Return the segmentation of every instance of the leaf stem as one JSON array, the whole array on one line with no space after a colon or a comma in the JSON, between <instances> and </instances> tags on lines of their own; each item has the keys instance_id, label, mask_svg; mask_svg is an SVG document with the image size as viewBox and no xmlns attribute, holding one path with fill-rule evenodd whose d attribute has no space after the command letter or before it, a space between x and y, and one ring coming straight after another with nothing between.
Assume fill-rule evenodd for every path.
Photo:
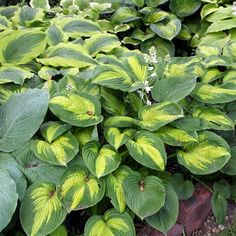
<instances>
[{"instance_id":1,"label":"leaf stem","mask_svg":"<svg viewBox=\"0 0 236 236\"><path fill-rule=\"evenodd\" d=\"M173 153L167 156L169 158L176 157L177 156L176 153Z\"/></svg>"},{"instance_id":2,"label":"leaf stem","mask_svg":"<svg viewBox=\"0 0 236 236\"><path fill-rule=\"evenodd\" d=\"M214 192L209 186L196 177L192 175L191 177L196 180L206 188L213 194Z\"/></svg>"}]
</instances>

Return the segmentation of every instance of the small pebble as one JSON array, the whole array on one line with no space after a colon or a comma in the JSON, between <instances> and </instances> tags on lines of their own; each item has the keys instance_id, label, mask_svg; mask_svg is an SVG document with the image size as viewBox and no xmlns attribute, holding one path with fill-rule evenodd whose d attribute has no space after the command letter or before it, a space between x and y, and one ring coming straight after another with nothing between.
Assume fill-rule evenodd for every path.
<instances>
[{"instance_id":1,"label":"small pebble","mask_svg":"<svg viewBox=\"0 0 236 236\"><path fill-rule=\"evenodd\" d=\"M226 216L225 219L226 221L229 220L229 216Z\"/></svg>"},{"instance_id":2,"label":"small pebble","mask_svg":"<svg viewBox=\"0 0 236 236\"><path fill-rule=\"evenodd\" d=\"M225 226L223 225L219 225L218 227L222 232L225 228Z\"/></svg>"}]
</instances>

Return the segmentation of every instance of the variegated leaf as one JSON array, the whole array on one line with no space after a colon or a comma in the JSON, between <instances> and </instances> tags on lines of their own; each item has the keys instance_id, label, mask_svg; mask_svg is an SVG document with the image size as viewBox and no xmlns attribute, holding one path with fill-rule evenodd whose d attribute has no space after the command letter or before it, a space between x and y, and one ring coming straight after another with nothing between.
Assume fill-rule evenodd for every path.
<instances>
[{"instance_id":1,"label":"variegated leaf","mask_svg":"<svg viewBox=\"0 0 236 236\"><path fill-rule=\"evenodd\" d=\"M135 135L133 140L127 140L126 145L130 155L138 162L144 166L148 167L149 168L161 171L164 171L167 159L164 145L160 138L151 132L147 131L140 131L135 134Z\"/></svg>"},{"instance_id":2,"label":"variegated leaf","mask_svg":"<svg viewBox=\"0 0 236 236\"><path fill-rule=\"evenodd\" d=\"M82 150L82 153L83 159L86 165L91 172L92 173L99 178L107 175L113 171L117 169L120 164L121 160L121 158L118 152L112 146L108 145L101 146L98 141L91 141L87 143L86 143Z\"/></svg>"},{"instance_id":3,"label":"variegated leaf","mask_svg":"<svg viewBox=\"0 0 236 236\"><path fill-rule=\"evenodd\" d=\"M105 183L103 179L99 180L85 169L77 165L75 165L67 170L63 175L60 180L59 187L59 196L65 208L69 211L80 209L84 209L92 206L99 202L103 197L105 193Z\"/></svg>"}]
</instances>

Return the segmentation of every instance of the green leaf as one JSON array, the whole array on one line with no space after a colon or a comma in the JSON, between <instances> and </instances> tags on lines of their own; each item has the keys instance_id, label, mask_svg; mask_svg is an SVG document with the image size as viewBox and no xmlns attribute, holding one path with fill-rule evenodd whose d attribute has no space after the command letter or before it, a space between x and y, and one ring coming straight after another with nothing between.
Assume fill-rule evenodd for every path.
<instances>
[{"instance_id":1,"label":"green leaf","mask_svg":"<svg viewBox=\"0 0 236 236\"><path fill-rule=\"evenodd\" d=\"M160 138L151 132L147 131L140 131L135 134L134 139L135 140L127 140L126 145L130 155L138 162L144 166L148 167L149 168L161 171L164 171L167 159L164 145Z\"/></svg>"},{"instance_id":2,"label":"green leaf","mask_svg":"<svg viewBox=\"0 0 236 236\"><path fill-rule=\"evenodd\" d=\"M234 147L231 147L231 155L230 159L226 164L221 170L221 172L223 172L225 174L234 176L235 174L236 176L236 146L232 146Z\"/></svg>"},{"instance_id":3,"label":"green leaf","mask_svg":"<svg viewBox=\"0 0 236 236\"><path fill-rule=\"evenodd\" d=\"M50 8L50 6L48 0L31 0L30 2L30 6L34 8L51 9Z\"/></svg>"},{"instance_id":4,"label":"green leaf","mask_svg":"<svg viewBox=\"0 0 236 236\"><path fill-rule=\"evenodd\" d=\"M84 47L88 52L90 55L95 56L97 53L102 52L108 53L109 52L113 49L119 47L121 43L120 42L117 36L112 34L106 33L101 33L99 34L94 35L90 38L85 40Z\"/></svg>"},{"instance_id":5,"label":"green leaf","mask_svg":"<svg viewBox=\"0 0 236 236\"><path fill-rule=\"evenodd\" d=\"M208 33L218 32L228 30L234 28L236 28L236 19L234 18L230 18L232 19L227 19L219 21L217 21L213 23L208 27L207 32Z\"/></svg>"},{"instance_id":6,"label":"green leaf","mask_svg":"<svg viewBox=\"0 0 236 236\"><path fill-rule=\"evenodd\" d=\"M164 206L160 209L160 211L149 217L145 219L149 225L165 234L172 228L176 222L178 217L179 211L179 202L178 197L175 191L171 185L172 184L167 184L165 185L166 193L165 202Z\"/></svg>"},{"instance_id":7,"label":"green leaf","mask_svg":"<svg viewBox=\"0 0 236 236\"><path fill-rule=\"evenodd\" d=\"M146 178L142 178L141 174L137 172L133 172L126 178L123 184L124 191L126 203L131 210L138 216L143 219L154 214L160 210L164 206L166 193L164 185L161 179L155 176L147 176Z\"/></svg>"},{"instance_id":8,"label":"green leaf","mask_svg":"<svg viewBox=\"0 0 236 236\"><path fill-rule=\"evenodd\" d=\"M201 4L201 0L170 0L170 5L169 3L170 10L178 16L180 17L184 17L189 16L193 14L200 8Z\"/></svg>"},{"instance_id":9,"label":"green leaf","mask_svg":"<svg viewBox=\"0 0 236 236\"><path fill-rule=\"evenodd\" d=\"M64 17L55 20L55 25L56 25L62 28L62 29L69 37L73 38L77 38L83 36L87 37L92 36L98 33L101 33L101 29L98 23L91 20L85 19L81 17L77 16L73 17Z\"/></svg>"},{"instance_id":10,"label":"green leaf","mask_svg":"<svg viewBox=\"0 0 236 236\"><path fill-rule=\"evenodd\" d=\"M89 94L83 92L79 92L76 94L56 94L50 101L49 107L52 112L63 121L72 125L80 127L86 127L98 124L103 120L103 116L101 116L101 105L97 99L93 96Z\"/></svg>"},{"instance_id":11,"label":"green leaf","mask_svg":"<svg viewBox=\"0 0 236 236\"><path fill-rule=\"evenodd\" d=\"M35 140L32 145L32 150L37 157L42 160L51 164L56 165L62 165L66 166L69 161L71 161L78 152L79 147L76 138L70 132L66 132L68 133L63 134L55 139L54 141L50 143L46 141L42 140Z\"/></svg>"},{"instance_id":12,"label":"green leaf","mask_svg":"<svg viewBox=\"0 0 236 236\"><path fill-rule=\"evenodd\" d=\"M88 208L94 205L100 201L103 197L105 193L105 185L104 180L99 180L94 176L84 169L77 165L75 165L67 170L63 175L60 180L59 189L59 197L61 200L64 207L69 211Z\"/></svg>"},{"instance_id":13,"label":"green leaf","mask_svg":"<svg viewBox=\"0 0 236 236\"><path fill-rule=\"evenodd\" d=\"M44 58L38 58L37 61L42 64L51 66L56 67L76 67L81 68L97 64L97 62L92 58L88 54L85 48L82 46L78 44L68 43L60 43L55 46L53 46L47 49L47 50L44 54Z\"/></svg>"},{"instance_id":14,"label":"green leaf","mask_svg":"<svg viewBox=\"0 0 236 236\"><path fill-rule=\"evenodd\" d=\"M7 153L0 153L0 171L3 171L8 173L11 178L15 181L17 194L20 201L22 200L25 193L25 191L27 187L27 182L24 176L18 167L18 163L16 161L13 156Z\"/></svg>"},{"instance_id":15,"label":"green leaf","mask_svg":"<svg viewBox=\"0 0 236 236\"><path fill-rule=\"evenodd\" d=\"M0 69L0 84L3 84L13 82L13 83L23 85L25 79L33 77L34 74L27 70L19 67L11 66L2 66Z\"/></svg>"},{"instance_id":16,"label":"green leaf","mask_svg":"<svg viewBox=\"0 0 236 236\"><path fill-rule=\"evenodd\" d=\"M49 26L46 32L46 37L47 41L50 46L54 46L62 42L66 42L68 38L65 34L60 27L54 25L50 25L52 26Z\"/></svg>"},{"instance_id":17,"label":"green leaf","mask_svg":"<svg viewBox=\"0 0 236 236\"><path fill-rule=\"evenodd\" d=\"M79 143L79 146L82 147L88 142L92 140L97 140L98 142L98 131L96 126L90 126L92 127L80 128L76 128L75 132L74 134L76 138Z\"/></svg>"},{"instance_id":18,"label":"green leaf","mask_svg":"<svg viewBox=\"0 0 236 236\"><path fill-rule=\"evenodd\" d=\"M21 204L20 209L20 216L21 224L23 228L27 235L45 235L49 234L55 230L64 220L67 213L58 197L58 194L56 190L56 186L54 184L43 182L37 182L29 187Z\"/></svg>"},{"instance_id":19,"label":"green leaf","mask_svg":"<svg viewBox=\"0 0 236 236\"><path fill-rule=\"evenodd\" d=\"M214 216L215 216L218 223L224 223L225 217L227 213L227 211L228 203L226 199L222 197L218 192L217 194L213 194L211 201L212 209Z\"/></svg>"},{"instance_id":20,"label":"green leaf","mask_svg":"<svg viewBox=\"0 0 236 236\"><path fill-rule=\"evenodd\" d=\"M110 88L114 89L118 89L122 91L130 91L128 92L134 91L142 87L142 84L145 80L147 76L147 65L139 57L135 56L130 56L121 62L112 58L103 58L104 62L109 62L109 64L101 65L95 67L93 77L93 83L101 85Z\"/></svg>"},{"instance_id":21,"label":"green leaf","mask_svg":"<svg viewBox=\"0 0 236 236\"><path fill-rule=\"evenodd\" d=\"M112 116L110 117L106 120L104 125L107 127L116 127L121 128L132 127L136 127L138 123L138 121L133 118L126 116Z\"/></svg>"},{"instance_id":22,"label":"green leaf","mask_svg":"<svg viewBox=\"0 0 236 236\"><path fill-rule=\"evenodd\" d=\"M173 121L182 117L183 117L183 111L181 107L177 104L172 102L164 102L162 103L156 104L144 106L144 107L140 109L138 116L139 116L139 126L143 128L143 129L147 129L151 131L154 131L167 124Z\"/></svg>"},{"instance_id":23,"label":"green leaf","mask_svg":"<svg viewBox=\"0 0 236 236\"><path fill-rule=\"evenodd\" d=\"M119 213L114 209L109 209L111 210L106 211L103 216L95 215L89 218L90 219L86 222L84 235L86 236L95 235L99 236L110 235L117 235L136 236L134 224L132 219L127 212L121 214Z\"/></svg>"},{"instance_id":24,"label":"green leaf","mask_svg":"<svg viewBox=\"0 0 236 236\"><path fill-rule=\"evenodd\" d=\"M163 142L169 145L174 146L184 146L191 143L195 143L198 142L198 137L196 132L194 131L187 131L169 126L165 126L155 131L155 134L159 136Z\"/></svg>"},{"instance_id":25,"label":"green leaf","mask_svg":"<svg viewBox=\"0 0 236 236\"><path fill-rule=\"evenodd\" d=\"M61 135L67 131L71 128L71 125L62 123L63 122L53 121L49 121L47 122L42 124L42 126L40 128L41 133L45 140L50 143L60 136Z\"/></svg>"},{"instance_id":26,"label":"green leaf","mask_svg":"<svg viewBox=\"0 0 236 236\"><path fill-rule=\"evenodd\" d=\"M130 22L136 20L140 18L137 14L137 11L133 8L127 7L123 6L125 7L119 7L112 16L111 21L112 24L114 25L118 25L118 24Z\"/></svg>"},{"instance_id":27,"label":"green leaf","mask_svg":"<svg viewBox=\"0 0 236 236\"><path fill-rule=\"evenodd\" d=\"M104 130L104 135L108 143L112 145L115 149L117 149L123 145L129 140L133 138L133 137L136 132L136 130L134 129L125 129L122 131L119 129L115 127L109 127Z\"/></svg>"},{"instance_id":28,"label":"green leaf","mask_svg":"<svg viewBox=\"0 0 236 236\"><path fill-rule=\"evenodd\" d=\"M107 180L107 194L110 199L112 204L118 212L122 213L124 212L126 207L126 203L124 195L123 183L125 179L132 171L128 166L120 166L117 170L112 173L108 175Z\"/></svg>"},{"instance_id":29,"label":"green leaf","mask_svg":"<svg viewBox=\"0 0 236 236\"><path fill-rule=\"evenodd\" d=\"M181 28L181 21L177 18L171 17L168 19L164 19L163 21L151 24L149 28L159 36L162 38L166 39L170 41L180 32Z\"/></svg>"},{"instance_id":30,"label":"green leaf","mask_svg":"<svg viewBox=\"0 0 236 236\"><path fill-rule=\"evenodd\" d=\"M192 92L196 85L196 79L194 78L190 78L193 76L188 76L188 78L184 77L173 78L169 79L162 79L157 81L154 85L152 89L152 96L156 101L163 102L168 102L166 101L173 102L177 102L184 98Z\"/></svg>"},{"instance_id":31,"label":"green leaf","mask_svg":"<svg viewBox=\"0 0 236 236\"><path fill-rule=\"evenodd\" d=\"M3 170L1 170L0 173L0 186L1 184L0 193L0 212L1 216L0 221L0 231L1 231L7 226L10 221L17 206L18 194L17 196L16 189L16 185L14 181L10 176L8 173Z\"/></svg>"},{"instance_id":32,"label":"green leaf","mask_svg":"<svg viewBox=\"0 0 236 236\"><path fill-rule=\"evenodd\" d=\"M201 83L198 83L196 88L195 90L195 94L197 99L202 102L211 104L220 103L224 103L234 101L236 100L236 89L233 89L225 88L222 86L212 85L203 83L199 82Z\"/></svg>"},{"instance_id":33,"label":"green leaf","mask_svg":"<svg viewBox=\"0 0 236 236\"><path fill-rule=\"evenodd\" d=\"M36 132L39 128L42 123L48 107L49 95L47 91L38 89L30 89L23 93L17 94L13 94L7 102L0 107L0 115L1 119L0 126L0 150L6 152L11 152L17 149L26 143Z\"/></svg>"},{"instance_id":34,"label":"green leaf","mask_svg":"<svg viewBox=\"0 0 236 236\"><path fill-rule=\"evenodd\" d=\"M17 161L18 163L18 167L21 171L27 178L30 183L33 183L38 181L42 181L51 182L57 184L62 174L65 172L66 168L64 167L58 166L54 166L45 162L42 161L36 157L31 149L31 145L35 141L31 140L30 141L13 153L13 155Z\"/></svg>"},{"instance_id":35,"label":"green leaf","mask_svg":"<svg viewBox=\"0 0 236 236\"><path fill-rule=\"evenodd\" d=\"M91 172L92 173L99 178L107 175L113 171L117 169L120 164L121 160L120 156L113 147L109 145L105 145L101 147L98 141L91 141L87 143L86 143L82 150L82 153L83 159L86 165Z\"/></svg>"},{"instance_id":36,"label":"green leaf","mask_svg":"<svg viewBox=\"0 0 236 236\"><path fill-rule=\"evenodd\" d=\"M109 113L113 115L124 115L128 113L128 111L123 101L115 94L113 90L105 88L101 88L101 102L104 109Z\"/></svg>"},{"instance_id":37,"label":"green leaf","mask_svg":"<svg viewBox=\"0 0 236 236\"><path fill-rule=\"evenodd\" d=\"M209 45L201 45L199 46L198 46L197 50L197 54L201 56L202 57L206 58L210 56L216 56L221 54L221 49L217 47Z\"/></svg>"},{"instance_id":38,"label":"green leaf","mask_svg":"<svg viewBox=\"0 0 236 236\"><path fill-rule=\"evenodd\" d=\"M169 1L167 0L146 0L147 7L148 6L152 7L156 7Z\"/></svg>"},{"instance_id":39,"label":"green leaf","mask_svg":"<svg viewBox=\"0 0 236 236\"><path fill-rule=\"evenodd\" d=\"M56 230L52 232L49 236L68 236L66 228L64 225L60 225L62 226L59 226Z\"/></svg>"},{"instance_id":40,"label":"green leaf","mask_svg":"<svg viewBox=\"0 0 236 236\"><path fill-rule=\"evenodd\" d=\"M229 161L230 157L230 150L228 145L224 139L214 133L207 131L199 133L198 139L199 143L195 145L191 145L186 147L186 151L181 151L183 150L178 151L177 155L179 164L185 166L191 173L199 175L204 175L213 173L219 170Z\"/></svg>"},{"instance_id":41,"label":"green leaf","mask_svg":"<svg viewBox=\"0 0 236 236\"><path fill-rule=\"evenodd\" d=\"M224 131L230 130L234 130L234 122L223 112L216 108L204 107L195 107L195 108L192 115L195 117L202 119L204 127L207 129L226 130Z\"/></svg>"},{"instance_id":42,"label":"green leaf","mask_svg":"<svg viewBox=\"0 0 236 236\"><path fill-rule=\"evenodd\" d=\"M184 180L184 178L183 174L179 173L175 173L171 178L171 183L174 188L174 189L178 196L179 200L185 200L189 199L192 195L194 191L194 186L192 182L193 181L188 180Z\"/></svg>"},{"instance_id":43,"label":"green leaf","mask_svg":"<svg viewBox=\"0 0 236 236\"><path fill-rule=\"evenodd\" d=\"M22 31L15 30L8 35L1 39L0 40L0 63L4 64L5 63L10 63L15 65L24 64L30 62L42 53L46 45L45 34L42 32L36 30L32 31L28 30L20 30Z\"/></svg>"}]
</instances>

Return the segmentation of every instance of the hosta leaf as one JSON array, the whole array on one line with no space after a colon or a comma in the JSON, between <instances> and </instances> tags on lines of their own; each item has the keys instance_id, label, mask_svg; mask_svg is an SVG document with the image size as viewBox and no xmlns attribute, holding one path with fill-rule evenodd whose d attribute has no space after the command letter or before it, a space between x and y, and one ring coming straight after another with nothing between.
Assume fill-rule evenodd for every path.
<instances>
[{"instance_id":1,"label":"hosta leaf","mask_svg":"<svg viewBox=\"0 0 236 236\"><path fill-rule=\"evenodd\" d=\"M84 209L93 206L103 198L105 191L105 184L103 180L99 180L94 176L90 174L87 170L81 168L80 166L76 165L67 170L60 179L59 196L62 202L64 207L70 211L77 209Z\"/></svg>"},{"instance_id":2,"label":"hosta leaf","mask_svg":"<svg viewBox=\"0 0 236 236\"><path fill-rule=\"evenodd\" d=\"M165 143L169 145L176 146L184 146L190 143L194 143L198 142L198 137L196 132L194 131L187 131L169 126L165 126L159 129L160 130L155 131L155 134L159 136L162 140Z\"/></svg>"},{"instance_id":3,"label":"hosta leaf","mask_svg":"<svg viewBox=\"0 0 236 236\"><path fill-rule=\"evenodd\" d=\"M27 178L30 183L41 181L51 182L57 184L62 174L65 172L66 168L64 167L58 166L54 166L45 162L42 161L36 157L31 149L31 145L35 141L31 140L28 142L22 147L13 153L13 154L16 159L18 163L18 167Z\"/></svg>"},{"instance_id":4,"label":"hosta leaf","mask_svg":"<svg viewBox=\"0 0 236 236\"><path fill-rule=\"evenodd\" d=\"M91 20L85 19L82 18L77 16L78 17L65 17L55 21L55 25L62 27L62 30L69 36L73 38L78 38L76 37L83 36L87 37L89 36L93 36L94 34L101 33L101 29L98 23Z\"/></svg>"},{"instance_id":5,"label":"hosta leaf","mask_svg":"<svg viewBox=\"0 0 236 236\"><path fill-rule=\"evenodd\" d=\"M62 226L59 226L56 230L52 232L49 236L68 236L66 227L64 225L60 225Z\"/></svg>"},{"instance_id":6,"label":"hosta leaf","mask_svg":"<svg viewBox=\"0 0 236 236\"><path fill-rule=\"evenodd\" d=\"M113 14L111 21L112 24L117 25L123 23L125 23L139 19L140 17L137 16L137 12L134 8L124 7L119 7L117 11Z\"/></svg>"},{"instance_id":7,"label":"hosta leaf","mask_svg":"<svg viewBox=\"0 0 236 236\"><path fill-rule=\"evenodd\" d=\"M197 117L202 119L204 123L204 125L206 129L226 130L233 130L234 128L234 122L223 112L216 108L204 107L196 107L193 112L193 117Z\"/></svg>"},{"instance_id":8,"label":"hosta leaf","mask_svg":"<svg viewBox=\"0 0 236 236\"><path fill-rule=\"evenodd\" d=\"M234 147L231 147L231 155L230 159L226 164L221 170L221 172L225 173L223 174L232 175L236 175L236 146L232 146Z\"/></svg>"},{"instance_id":9,"label":"hosta leaf","mask_svg":"<svg viewBox=\"0 0 236 236\"><path fill-rule=\"evenodd\" d=\"M56 165L66 165L71 160L72 160L77 153L79 148L78 143L75 137L69 132L63 134L55 139L54 141L50 143L46 141L42 140L35 140L32 145L32 150L37 157L42 160L51 164Z\"/></svg>"},{"instance_id":10,"label":"hosta leaf","mask_svg":"<svg viewBox=\"0 0 236 236\"><path fill-rule=\"evenodd\" d=\"M188 78L184 77L182 77L167 79L158 80L154 85L152 89L152 97L156 100L160 102L166 101L173 102L177 102L179 101L188 95L192 92L196 84L196 79L189 76Z\"/></svg>"},{"instance_id":11,"label":"hosta leaf","mask_svg":"<svg viewBox=\"0 0 236 236\"><path fill-rule=\"evenodd\" d=\"M90 38L85 40L84 47L88 52L91 55L95 55L99 52L103 52L107 53L111 51L113 49L119 47L121 43L120 42L117 36L116 36L112 34L104 33L100 33L102 34L98 34L94 35Z\"/></svg>"},{"instance_id":12,"label":"hosta leaf","mask_svg":"<svg viewBox=\"0 0 236 236\"><path fill-rule=\"evenodd\" d=\"M104 119L101 115L101 106L98 100L93 96L83 92L78 92L78 94L58 94L53 97L50 101L50 103L49 107L51 111L63 121L72 125L80 127L86 127L94 125L99 123Z\"/></svg>"},{"instance_id":13,"label":"hosta leaf","mask_svg":"<svg viewBox=\"0 0 236 236\"><path fill-rule=\"evenodd\" d=\"M142 83L146 79L147 73L147 68L146 64L145 64L135 56L131 56L121 62L112 60L112 64L102 65L95 67L93 77L93 83L101 85L110 88L114 89L118 89L122 91L134 91L142 87ZM106 58L103 59L106 60Z\"/></svg>"},{"instance_id":14,"label":"hosta leaf","mask_svg":"<svg viewBox=\"0 0 236 236\"><path fill-rule=\"evenodd\" d=\"M165 185L166 193L165 202L164 206L160 209L160 211L155 214L151 216L146 218L146 220L149 225L165 234L169 231L176 222L178 217L179 209L179 204L178 197L175 191L171 185L172 184L167 184Z\"/></svg>"},{"instance_id":15,"label":"hosta leaf","mask_svg":"<svg viewBox=\"0 0 236 236\"><path fill-rule=\"evenodd\" d=\"M34 8L51 9L50 8L50 6L48 0L31 0L30 2L30 6Z\"/></svg>"},{"instance_id":16,"label":"hosta leaf","mask_svg":"<svg viewBox=\"0 0 236 236\"><path fill-rule=\"evenodd\" d=\"M25 69L19 67L11 66L2 66L0 69L0 84L3 84L13 82L13 83L23 85L25 79L33 77L33 73Z\"/></svg>"},{"instance_id":17,"label":"hosta leaf","mask_svg":"<svg viewBox=\"0 0 236 236\"><path fill-rule=\"evenodd\" d=\"M147 131L138 131L134 137L134 140L127 140L126 145L130 155L138 162L144 166L145 166L152 169L163 171L165 170L166 161L167 159L164 145L160 138L151 132Z\"/></svg>"},{"instance_id":18,"label":"hosta leaf","mask_svg":"<svg viewBox=\"0 0 236 236\"><path fill-rule=\"evenodd\" d=\"M56 190L56 186L54 184L43 182L37 182L29 187L21 204L20 209L20 218L22 226L27 235L34 235L41 236L49 234L55 230L64 220L67 213L58 197L58 194Z\"/></svg>"},{"instance_id":19,"label":"hosta leaf","mask_svg":"<svg viewBox=\"0 0 236 236\"><path fill-rule=\"evenodd\" d=\"M188 180L184 180L184 176L178 172L171 177L171 181L173 188L174 186L175 191L177 194L179 199L181 200L185 200L189 199L192 195L194 191L194 186L192 182L193 181Z\"/></svg>"},{"instance_id":20,"label":"hosta leaf","mask_svg":"<svg viewBox=\"0 0 236 236\"><path fill-rule=\"evenodd\" d=\"M115 235L119 236L123 235L130 236L136 236L134 224L132 219L127 212L121 214L119 213L114 209L109 209L111 210L106 211L103 216L95 215L89 218L89 219L86 223L85 227L85 231L84 235L87 236L95 235L99 236L110 235Z\"/></svg>"},{"instance_id":21,"label":"hosta leaf","mask_svg":"<svg viewBox=\"0 0 236 236\"><path fill-rule=\"evenodd\" d=\"M165 125L173 121L182 117L183 117L183 111L181 107L178 104L169 102L163 102L165 103L161 103L148 106L144 106L139 112L139 125L143 128L152 131L156 130Z\"/></svg>"},{"instance_id":22,"label":"hosta leaf","mask_svg":"<svg viewBox=\"0 0 236 236\"><path fill-rule=\"evenodd\" d=\"M18 167L18 163L16 161L13 156L7 153L0 153L0 171L6 171L9 175L15 182L16 186L16 190L18 195L19 200L23 200L22 199L25 193L25 191L27 187L27 182L24 176Z\"/></svg>"},{"instance_id":23,"label":"hosta leaf","mask_svg":"<svg viewBox=\"0 0 236 236\"><path fill-rule=\"evenodd\" d=\"M125 179L132 171L128 166L120 166L117 170L112 173L108 175L107 180L107 192L108 196L111 200L112 205L113 205L118 212L123 213L125 210L126 206L126 202L124 196L124 194L123 183Z\"/></svg>"},{"instance_id":24,"label":"hosta leaf","mask_svg":"<svg viewBox=\"0 0 236 236\"><path fill-rule=\"evenodd\" d=\"M166 19L160 22L154 23L150 25L151 30L156 33L156 34L162 38L166 39L170 41L180 32L181 28L181 22L179 19L175 18L168 18L170 19Z\"/></svg>"},{"instance_id":25,"label":"hosta leaf","mask_svg":"<svg viewBox=\"0 0 236 236\"><path fill-rule=\"evenodd\" d=\"M44 65L48 65L56 67L77 67L81 68L93 65L96 65L97 63L94 59L89 56L86 50L82 46L78 44L68 43L60 43L55 46L50 47L45 53L46 53L45 57L43 58L37 59L38 62Z\"/></svg>"},{"instance_id":26,"label":"hosta leaf","mask_svg":"<svg viewBox=\"0 0 236 236\"><path fill-rule=\"evenodd\" d=\"M117 149L121 146L125 144L128 140L133 138L133 137L136 132L136 130L134 129L125 129L122 131L119 129L115 127L109 127L104 130L104 135L108 143L112 145L115 149Z\"/></svg>"},{"instance_id":27,"label":"hosta leaf","mask_svg":"<svg viewBox=\"0 0 236 236\"><path fill-rule=\"evenodd\" d=\"M217 21L213 23L208 27L207 32L208 33L218 32L231 29L234 28L236 28L236 19L234 18L230 18L232 19L227 19L219 21Z\"/></svg>"},{"instance_id":28,"label":"hosta leaf","mask_svg":"<svg viewBox=\"0 0 236 236\"><path fill-rule=\"evenodd\" d=\"M109 113L115 115L124 115L128 113L128 111L122 99L119 98L111 89L103 88L101 90L101 102L104 109Z\"/></svg>"},{"instance_id":29,"label":"hosta leaf","mask_svg":"<svg viewBox=\"0 0 236 236\"><path fill-rule=\"evenodd\" d=\"M74 134L76 138L79 143L80 148L81 147L83 146L88 142L92 140L97 140L98 142L98 131L96 126L90 126L92 127L80 128L76 128L75 133L76 134Z\"/></svg>"},{"instance_id":30,"label":"hosta leaf","mask_svg":"<svg viewBox=\"0 0 236 236\"><path fill-rule=\"evenodd\" d=\"M91 141L87 143L86 143L82 150L83 159L86 165L91 172L92 173L99 178L103 176L107 175L116 169L117 169L120 164L121 160L120 156L113 147L109 145L105 145L101 147L98 141Z\"/></svg>"},{"instance_id":31,"label":"hosta leaf","mask_svg":"<svg viewBox=\"0 0 236 236\"><path fill-rule=\"evenodd\" d=\"M147 5L152 7L156 7L169 1L167 0L147 0L145 1Z\"/></svg>"},{"instance_id":32,"label":"hosta leaf","mask_svg":"<svg viewBox=\"0 0 236 236\"><path fill-rule=\"evenodd\" d=\"M227 215L228 203L226 198L222 196L219 192L215 193L214 193L211 199L211 204L213 213L216 219L219 224L223 224L225 220L225 216Z\"/></svg>"},{"instance_id":33,"label":"hosta leaf","mask_svg":"<svg viewBox=\"0 0 236 236\"><path fill-rule=\"evenodd\" d=\"M42 9L29 7L29 6L26 5L22 7L19 7L12 18L12 20L19 29L21 28L18 26L26 26L30 27L32 25L36 23L36 24L40 22L41 21L43 21L44 13Z\"/></svg>"},{"instance_id":34,"label":"hosta leaf","mask_svg":"<svg viewBox=\"0 0 236 236\"><path fill-rule=\"evenodd\" d=\"M142 219L152 215L159 211L164 205L166 193L164 185L161 179L155 176L147 176L146 178L142 178L141 174L137 172L134 172L128 176L125 180L123 184L125 199L128 206L134 213Z\"/></svg>"},{"instance_id":35,"label":"hosta leaf","mask_svg":"<svg viewBox=\"0 0 236 236\"><path fill-rule=\"evenodd\" d=\"M197 54L201 56L202 57L206 58L210 56L214 56L214 55L216 56L221 54L221 49L217 47L209 45L201 45L199 46L198 46L197 50Z\"/></svg>"},{"instance_id":36,"label":"hosta leaf","mask_svg":"<svg viewBox=\"0 0 236 236\"><path fill-rule=\"evenodd\" d=\"M35 58L42 53L46 45L45 34L42 32L36 30L34 31L26 30L22 30L20 31L16 30L11 33L0 40L0 61L3 65L4 63L19 64L25 64L32 61Z\"/></svg>"},{"instance_id":37,"label":"hosta leaf","mask_svg":"<svg viewBox=\"0 0 236 236\"><path fill-rule=\"evenodd\" d=\"M174 56L175 50L175 46L173 42L171 41L166 40L159 37L157 37L144 41L141 45L141 51L145 53L149 53L149 49L153 46L155 47L156 51L156 53L157 57L166 58L164 57L168 55L170 56Z\"/></svg>"},{"instance_id":38,"label":"hosta leaf","mask_svg":"<svg viewBox=\"0 0 236 236\"><path fill-rule=\"evenodd\" d=\"M203 127L202 120L200 118L192 117L185 117L171 123L171 125L172 125L177 128L182 130L189 131L198 131L203 129Z\"/></svg>"},{"instance_id":39,"label":"hosta leaf","mask_svg":"<svg viewBox=\"0 0 236 236\"><path fill-rule=\"evenodd\" d=\"M185 151L181 151L183 150L178 151L178 162L186 167L191 173L199 175L204 175L213 173L219 170L229 161L230 157L230 150L228 145L224 139L217 135L209 131L205 131L200 133L198 137L199 143L195 145L187 146Z\"/></svg>"},{"instance_id":40,"label":"hosta leaf","mask_svg":"<svg viewBox=\"0 0 236 236\"><path fill-rule=\"evenodd\" d=\"M42 126L40 128L41 133L45 140L50 143L60 136L61 135L67 131L71 128L71 125L62 123L62 122L53 121L49 121L47 122L42 124Z\"/></svg>"},{"instance_id":41,"label":"hosta leaf","mask_svg":"<svg viewBox=\"0 0 236 236\"><path fill-rule=\"evenodd\" d=\"M201 0L170 0L170 2L169 6L171 11L180 17L185 17L191 15L197 11L200 8L201 4Z\"/></svg>"},{"instance_id":42,"label":"hosta leaf","mask_svg":"<svg viewBox=\"0 0 236 236\"><path fill-rule=\"evenodd\" d=\"M222 86L215 86L208 84L202 83L198 83L198 84L195 90L195 94L197 99L202 102L207 103L213 104L216 103L224 103L234 101L236 100L236 90L227 88L223 88Z\"/></svg>"},{"instance_id":43,"label":"hosta leaf","mask_svg":"<svg viewBox=\"0 0 236 236\"><path fill-rule=\"evenodd\" d=\"M0 115L1 119L0 126L0 150L6 152L11 152L17 149L26 143L36 132L39 128L42 123L48 107L49 95L47 91L38 89L31 89L23 93L16 94L10 97L8 101L0 107Z\"/></svg>"},{"instance_id":44,"label":"hosta leaf","mask_svg":"<svg viewBox=\"0 0 236 236\"><path fill-rule=\"evenodd\" d=\"M7 172L1 169L0 174L0 182L1 186L0 193L0 212L1 216L0 223L0 231L1 231L7 226L11 219L16 208L17 204L18 196L16 192L16 185L14 181Z\"/></svg>"},{"instance_id":45,"label":"hosta leaf","mask_svg":"<svg viewBox=\"0 0 236 236\"><path fill-rule=\"evenodd\" d=\"M62 42L65 42L68 38L64 33L60 27L53 25L52 25L47 29L46 34L47 41L50 46L54 46Z\"/></svg>"},{"instance_id":46,"label":"hosta leaf","mask_svg":"<svg viewBox=\"0 0 236 236\"><path fill-rule=\"evenodd\" d=\"M105 122L105 126L110 127L126 128L127 127L136 127L138 123L138 120L136 120L133 118L126 116L111 116L113 117L109 117Z\"/></svg>"}]
</instances>

